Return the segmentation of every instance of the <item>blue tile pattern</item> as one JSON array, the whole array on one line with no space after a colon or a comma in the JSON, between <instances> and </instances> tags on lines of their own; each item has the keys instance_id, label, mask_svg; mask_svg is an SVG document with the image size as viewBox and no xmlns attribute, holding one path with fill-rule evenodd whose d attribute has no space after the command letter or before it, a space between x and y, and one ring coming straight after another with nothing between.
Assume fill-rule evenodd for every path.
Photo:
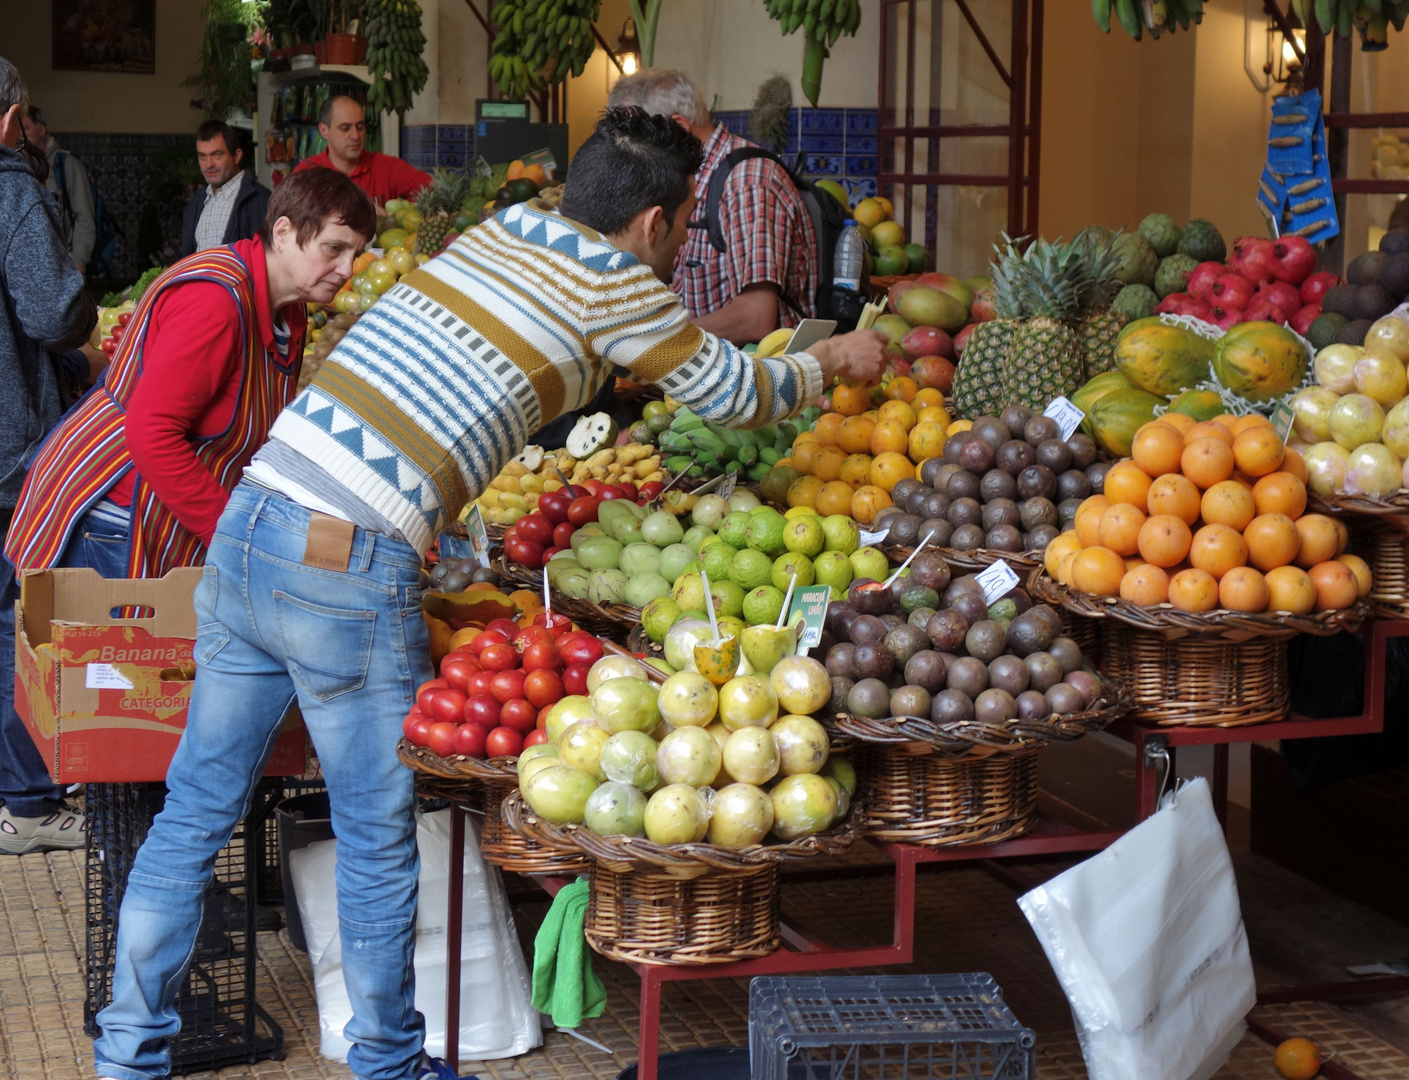
<instances>
[{"instance_id":1,"label":"blue tile pattern","mask_svg":"<svg viewBox=\"0 0 1409 1080\"><path fill-rule=\"evenodd\" d=\"M788 138L781 153L792 165L801 152L804 175L810 178L833 178L843 185L853 203L860 199L877 194L879 114L875 108L793 108L789 113ZM727 110L714 113L714 118L733 134L749 138L749 110Z\"/></svg>"}]
</instances>

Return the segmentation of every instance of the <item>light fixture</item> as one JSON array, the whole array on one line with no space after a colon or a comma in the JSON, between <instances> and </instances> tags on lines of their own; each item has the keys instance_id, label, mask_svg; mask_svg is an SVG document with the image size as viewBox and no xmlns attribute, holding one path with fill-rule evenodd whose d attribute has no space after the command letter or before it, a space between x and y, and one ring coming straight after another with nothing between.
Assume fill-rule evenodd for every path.
<instances>
[{"instance_id":1,"label":"light fixture","mask_svg":"<svg viewBox=\"0 0 1409 1080\"><path fill-rule=\"evenodd\" d=\"M1305 30L1299 27L1291 27L1291 38L1284 35L1277 21L1267 14L1260 0L1245 0L1245 70L1253 86L1261 93L1269 93L1279 86L1285 86L1284 93L1299 93L1305 52ZM1295 20L1294 13L1288 17Z\"/></svg>"},{"instance_id":2,"label":"light fixture","mask_svg":"<svg viewBox=\"0 0 1409 1080\"><path fill-rule=\"evenodd\" d=\"M640 47L633 18L629 18L625 21L621 34L618 39L617 55L623 75L633 75L639 69L640 61Z\"/></svg>"}]
</instances>

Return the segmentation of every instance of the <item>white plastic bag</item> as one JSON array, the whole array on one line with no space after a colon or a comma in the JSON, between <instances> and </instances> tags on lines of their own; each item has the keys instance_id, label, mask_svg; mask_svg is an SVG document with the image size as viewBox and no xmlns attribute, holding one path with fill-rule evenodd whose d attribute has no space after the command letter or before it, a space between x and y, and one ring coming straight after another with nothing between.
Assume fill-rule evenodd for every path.
<instances>
[{"instance_id":1,"label":"white plastic bag","mask_svg":"<svg viewBox=\"0 0 1409 1080\"><path fill-rule=\"evenodd\" d=\"M466 823L462 914L460 1058L494 1059L521 1055L542 1042L539 1015L531 1006L531 985L525 960L511 923L508 904L498 870L485 866L479 850L477 823L471 816ZM333 1061L345 1061L350 1045L342 1033L352 1014L343 978L335 876L337 840L315 843L291 853L291 868L314 975L321 1033L320 1053ZM416 1006L426 1019L425 1051L436 1058L445 1054L446 929L448 890L450 810L418 816L417 842L421 860L415 950Z\"/></svg>"},{"instance_id":2,"label":"white plastic bag","mask_svg":"<svg viewBox=\"0 0 1409 1080\"><path fill-rule=\"evenodd\" d=\"M1244 1018L1256 1002L1255 984L1230 856L1212 805L1207 782L1201 777L1179 789L1158 812L1103 851L1020 898L1019 903L1042 944L1072 1007L1090 1080L1207 1080L1221 1067L1245 1031Z\"/></svg>"}]
</instances>

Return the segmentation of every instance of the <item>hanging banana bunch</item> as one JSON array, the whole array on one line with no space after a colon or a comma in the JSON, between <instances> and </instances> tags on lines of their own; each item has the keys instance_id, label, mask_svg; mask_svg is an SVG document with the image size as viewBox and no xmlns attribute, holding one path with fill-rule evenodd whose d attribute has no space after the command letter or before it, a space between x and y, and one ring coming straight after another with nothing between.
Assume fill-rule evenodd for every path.
<instances>
[{"instance_id":1,"label":"hanging banana bunch","mask_svg":"<svg viewBox=\"0 0 1409 1080\"><path fill-rule=\"evenodd\" d=\"M426 41L421 29L422 10L416 0L368 0L366 5L368 45L367 60L371 82L367 96L369 106L381 113L397 112L401 116L411 105L415 95L425 87L429 72L422 56Z\"/></svg>"},{"instance_id":2,"label":"hanging banana bunch","mask_svg":"<svg viewBox=\"0 0 1409 1080\"><path fill-rule=\"evenodd\" d=\"M1402 31L1409 14L1409 0L1293 0L1293 4L1304 25L1309 25L1309 17L1314 16L1325 36L1348 37L1353 29L1360 35L1363 51L1377 51L1386 48L1388 26L1392 24L1397 31Z\"/></svg>"},{"instance_id":3,"label":"hanging banana bunch","mask_svg":"<svg viewBox=\"0 0 1409 1080\"><path fill-rule=\"evenodd\" d=\"M860 0L764 0L767 13L782 25L784 35L791 34L800 28L804 31L805 42L801 89L813 107L817 106L823 67L830 49L842 35L855 36L862 16Z\"/></svg>"},{"instance_id":4,"label":"hanging banana bunch","mask_svg":"<svg viewBox=\"0 0 1409 1080\"><path fill-rule=\"evenodd\" d=\"M1202 22L1204 0L1092 0L1092 13L1102 32L1110 33L1113 13L1120 26L1138 42L1147 30L1156 39L1163 33L1172 33L1179 29L1187 29Z\"/></svg>"},{"instance_id":5,"label":"hanging banana bunch","mask_svg":"<svg viewBox=\"0 0 1409 1080\"><path fill-rule=\"evenodd\" d=\"M491 22L500 29L493 43L488 72L502 91L511 98L522 99L531 91L540 91L571 76L580 77L595 48L592 25L600 10L600 0L501 0L491 9Z\"/></svg>"}]
</instances>

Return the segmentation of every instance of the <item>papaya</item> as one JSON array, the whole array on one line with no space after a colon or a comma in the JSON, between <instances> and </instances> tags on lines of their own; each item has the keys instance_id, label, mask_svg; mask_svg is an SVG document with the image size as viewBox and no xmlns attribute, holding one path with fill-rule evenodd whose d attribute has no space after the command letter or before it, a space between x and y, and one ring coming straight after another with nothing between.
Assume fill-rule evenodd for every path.
<instances>
[{"instance_id":1,"label":"papaya","mask_svg":"<svg viewBox=\"0 0 1409 1080\"><path fill-rule=\"evenodd\" d=\"M1183 392L1174 398L1169 407L1169 411L1185 414L1198 421L1210 420L1226 412L1226 407L1218 394L1209 390L1191 389Z\"/></svg>"},{"instance_id":2,"label":"papaya","mask_svg":"<svg viewBox=\"0 0 1409 1080\"><path fill-rule=\"evenodd\" d=\"M1072 403L1086 415L1080 428L1095 439L1095 431L1090 415L1093 404L1101 397L1113 391L1131 388L1127 379L1117 371L1109 371L1094 376L1070 396Z\"/></svg>"},{"instance_id":3,"label":"papaya","mask_svg":"<svg viewBox=\"0 0 1409 1080\"><path fill-rule=\"evenodd\" d=\"M1214 352L1213 343L1186 329L1161 323L1140 326L1131 333L1123 333L1116 347L1116 367L1136 389L1168 397L1208 379Z\"/></svg>"},{"instance_id":4,"label":"papaya","mask_svg":"<svg viewBox=\"0 0 1409 1080\"><path fill-rule=\"evenodd\" d=\"M1217 343L1214 350L1213 371L1219 382L1233 393L1251 402L1266 402L1283 395L1300 385L1306 373L1309 361L1306 349L1296 337L1284 327L1270 322L1250 322L1233 326Z\"/></svg>"},{"instance_id":5,"label":"papaya","mask_svg":"<svg viewBox=\"0 0 1409 1080\"><path fill-rule=\"evenodd\" d=\"M1122 341L1133 332L1153 326L1161 326L1165 325L1159 315L1153 315L1131 321L1121 328L1117 336L1117 342Z\"/></svg>"},{"instance_id":6,"label":"papaya","mask_svg":"<svg viewBox=\"0 0 1409 1080\"><path fill-rule=\"evenodd\" d=\"M1154 419L1155 407L1165 404L1165 398L1139 389L1114 390L1100 397L1092 406L1087 418L1091 423L1095 440L1102 449L1118 458L1130 455L1134 435L1140 427Z\"/></svg>"}]
</instances>

